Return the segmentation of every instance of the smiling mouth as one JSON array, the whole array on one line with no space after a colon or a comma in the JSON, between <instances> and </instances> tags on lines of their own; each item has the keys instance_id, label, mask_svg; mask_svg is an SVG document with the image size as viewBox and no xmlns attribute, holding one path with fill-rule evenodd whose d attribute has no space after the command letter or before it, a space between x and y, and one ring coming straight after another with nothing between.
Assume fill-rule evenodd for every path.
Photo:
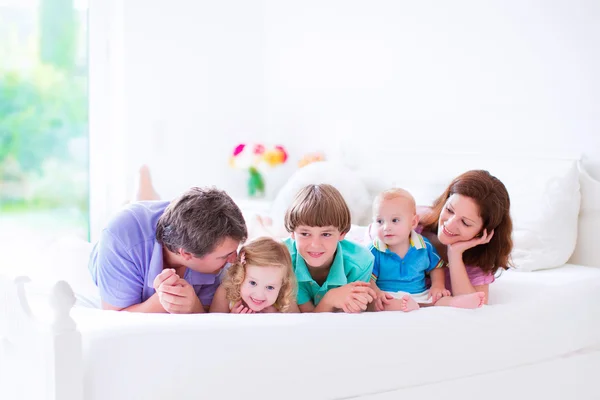
<instances>
[{"instance_id":1,"label":"smiling mouth","mask_svg":"<svg viewBox=\"0 0 600 400\"><path fill-rule=\"evenodd\" d=\"M443 224L442 229L445 235L450 236L456 236L459 234L455 234L451 232L448 230L447 229L445 225L444 226Z\"/></svg>"},{"instance_id":2,"label":"smiling mouth","mask_svg":"<svg viewBox=\"0 0 600 400\"><path fill-rule=\"evenodd\" d=\"M308 252L308 255L313 258L317 258L321 257L324 253L325 252Z\"/></svg>"},{"instance_id":3,"label":"smiling mouth","mask_svg":"<svg viewBox=\"0 0 600 400\"><path fill-rule=\"evenodd\" d=\"M250 299L254 304L258 305L262 305L266 300L257 300L252 297L250 297Z\"/></svg>"}]
</instances>

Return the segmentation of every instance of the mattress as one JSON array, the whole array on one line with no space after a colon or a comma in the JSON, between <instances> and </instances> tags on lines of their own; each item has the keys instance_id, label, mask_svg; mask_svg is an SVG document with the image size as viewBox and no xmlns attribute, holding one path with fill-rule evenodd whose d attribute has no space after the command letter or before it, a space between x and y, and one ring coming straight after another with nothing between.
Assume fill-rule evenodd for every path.
<instances>
[{"instance_id":1,"label":"mattress","mask_svg":"<svg viewBox=\"0 0 600 400\"><path fill-rule=\"evenodd\" d=\"M429 308L410 313L318 314L286 315L148 315L123 313L75 307L72 314L83 337L85 399L196 399L200 398L327 399L383 395L456 382L478 376L493 376L533 365L544 365L573 354L594 351L600 344L600 268L566 265L557 269L533 272L504 272L491 287L490 304L476 311L439 307Z\"/></svg>"}]
</instances>

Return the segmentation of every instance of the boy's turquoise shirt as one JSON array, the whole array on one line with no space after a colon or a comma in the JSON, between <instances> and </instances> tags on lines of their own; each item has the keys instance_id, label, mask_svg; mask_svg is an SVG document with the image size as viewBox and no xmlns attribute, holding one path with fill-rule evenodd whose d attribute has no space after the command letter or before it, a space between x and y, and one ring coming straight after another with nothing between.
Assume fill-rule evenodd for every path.
<instances>
[{"instance_id":1,"label":"boy's turquoise shirt","mask_svg":"<svg viewBox=\"0 0 600 400\"><path fill-rule=\"evenodd\" d=\"M296 243L291 237L283 241L290 252L293 267L298 283L298 288L297 303L301 305L310 301L316 306L329 290L357 281L369 282L374 264L374 257L367 248L347 240L343 240L338 243L336 253L328 275L326 281L321 286L313 279L303 258L297 250Z\"/></svg>"}]
</instances>

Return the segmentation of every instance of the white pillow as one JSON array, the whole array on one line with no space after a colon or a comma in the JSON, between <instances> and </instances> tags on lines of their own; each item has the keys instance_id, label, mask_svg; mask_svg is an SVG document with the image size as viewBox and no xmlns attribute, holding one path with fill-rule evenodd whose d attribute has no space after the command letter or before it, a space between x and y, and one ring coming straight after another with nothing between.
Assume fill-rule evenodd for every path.
<instances>
[{"instance_id":1,"label":"white pillow","mask_svg":"<svg viewBox=\"0 0 600 400\"><path fill-rule=\"evenodd\" d=\"M578 215L580 207L580 197L579 174L576 164L574 163L567 168L554 170L552 174L526 175L518 181L507 178L505 184L511 198L511 204L514 227L513 232L514 246L512 256L516 269L523 271L531 271L562 266L567 262L573 253L576 245L577 237Z\"/></svg>"},{"instance_id":2,"label":"white pillow","mask_svg":"<svg viewBox=\"0 0 600 400\"><path fill-rule=\"evenodd\" d=\"M339 190L350 208L352 223L357 224L364 224L370 218L371 198L362 179L354 172L338 163L324 161L312 163L296 171L278 193L273 203L270 215L273 223L271 231L274 236L283 237L287 234L284 225L285 213L300 189L309 184L331 184Z\"/></svg>"}]
</instances>

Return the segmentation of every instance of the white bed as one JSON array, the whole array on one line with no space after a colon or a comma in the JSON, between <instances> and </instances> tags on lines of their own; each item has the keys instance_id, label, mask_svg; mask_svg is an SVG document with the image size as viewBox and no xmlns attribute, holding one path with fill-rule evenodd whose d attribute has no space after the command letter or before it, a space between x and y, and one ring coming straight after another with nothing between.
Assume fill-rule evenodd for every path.
<instances>
[{"instance_id":1,"label":"white bed","mask_svg":"<svg viewBox=\"0 0 600 400\"><path fill-rule=\"evenodd\" d=\"M600 268L568 264L547 270L531 272L510 271L503 273L490 288L490 305L478 310L430 308L406 314L398 313L271 315L146 315L103 311L83 306L79 282L58 282L48 299L35 290L37 283L25 284L4 279L1 284L0 373L2 399L114 400L129 399L196 399L200 398L323 399L360 398L389 399L409 395L425 398L464 399L536 398L555 399L599 399L600 389L593 374L600 366ZM535 241L522 240L516 259L530 269L536 269L534 263L547 268L550 258L541 253L552 254L554 263L565 264L554 245L536 256ZM593 251L574 251L582 264L600 265ZM515 221L516 231L536 231L531 221ZM30 287L30 301L34 306L31 312L23 287ZM541 212L537 221L550 217L556 219L556 214ZM589 241L580 240L576 246L590 249ZM80 305L71 308L75 302L74 287ZM527 196L538 196L527 187ZM513 186L516 198L520 200L517 187ZM532 210L521 209L527 216Z\"/></svg>"}]
</instances>

